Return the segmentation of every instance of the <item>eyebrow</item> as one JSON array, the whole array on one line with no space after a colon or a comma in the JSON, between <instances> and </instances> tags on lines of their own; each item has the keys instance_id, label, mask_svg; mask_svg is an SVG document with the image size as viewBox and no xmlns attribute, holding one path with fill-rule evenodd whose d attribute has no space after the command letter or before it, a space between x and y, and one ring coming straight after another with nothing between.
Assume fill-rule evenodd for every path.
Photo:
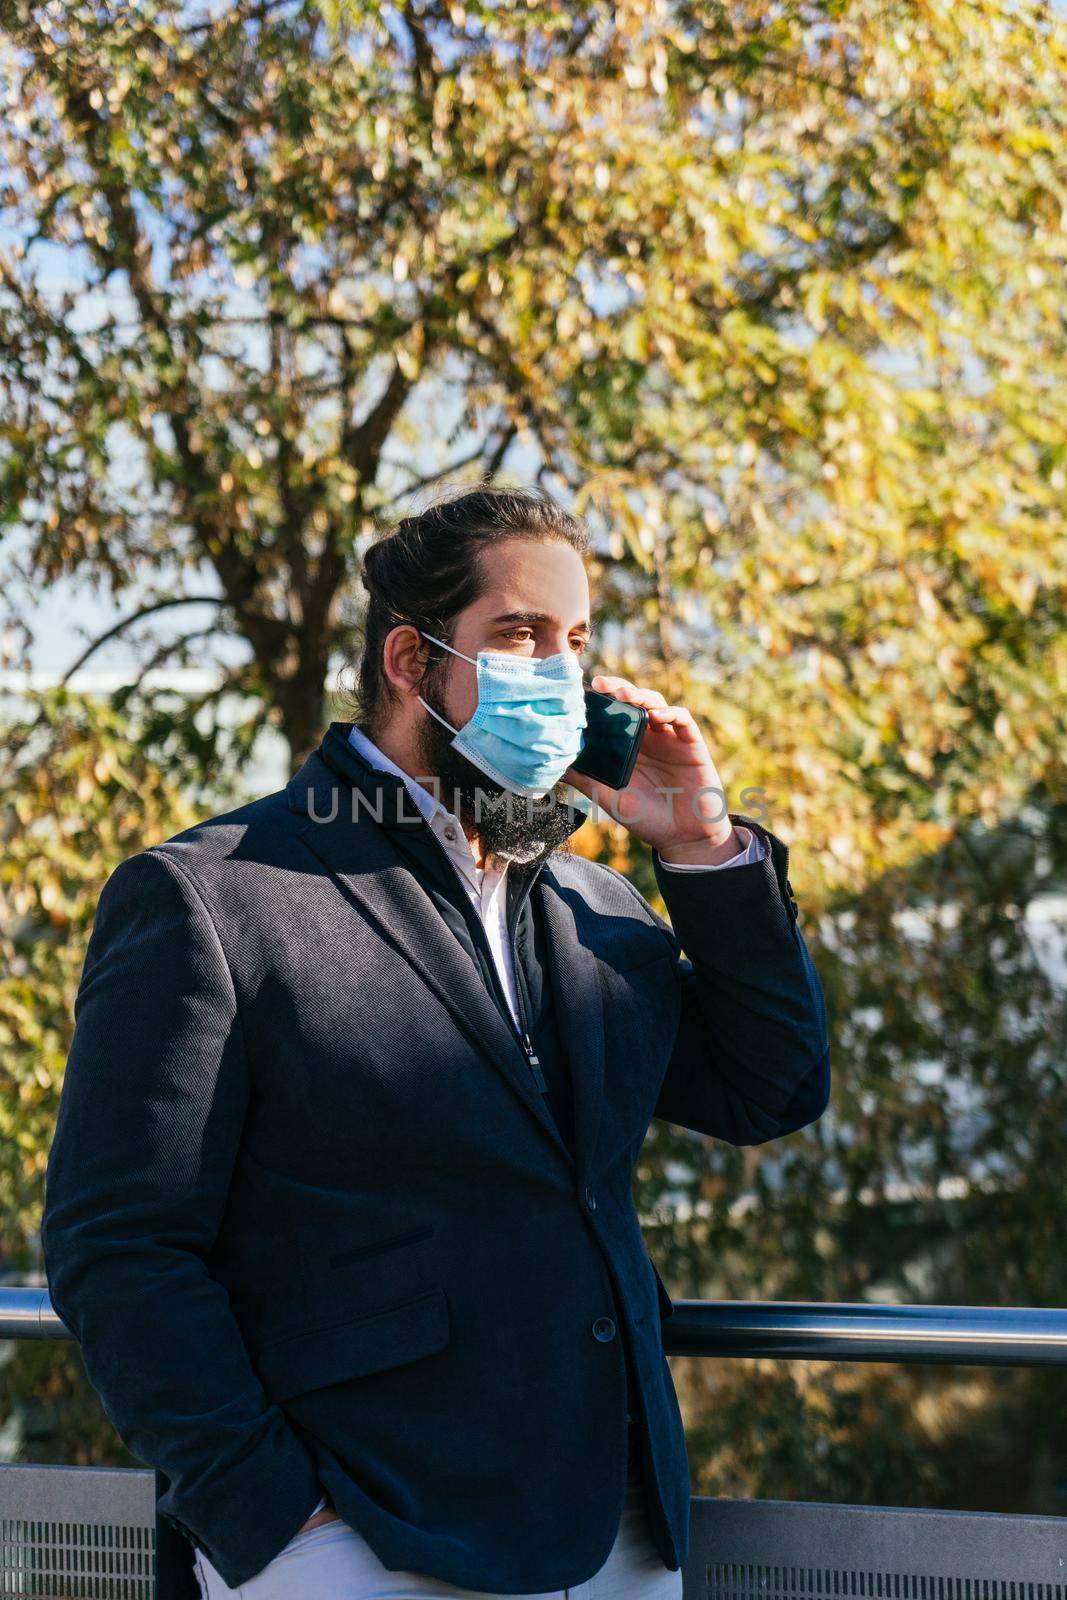
<instances>
[{"instance_id":1,"label":"eyebrow","mask_svg":"<svg viewBox=\"0 0 1067 1600\"><path fill-rule=\"evenodd\" d=\"M533 624L542 623L552 625L556 623L558 619L551 614L533 611L521 611L499 614L489 620L494 624L506 623ZM589 634L593 632L591 624L588 620L583 620L572 625L573 629Z\"/></svg>"}]
</instances>

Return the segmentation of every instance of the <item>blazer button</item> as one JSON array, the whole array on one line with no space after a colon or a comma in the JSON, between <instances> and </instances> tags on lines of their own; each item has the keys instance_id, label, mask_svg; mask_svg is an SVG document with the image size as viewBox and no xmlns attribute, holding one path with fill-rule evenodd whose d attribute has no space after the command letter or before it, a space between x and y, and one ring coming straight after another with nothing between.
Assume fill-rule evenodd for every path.
<instances>
[{"instance_id":1,"label":"blazer button","mask_svg":"<svg viewBox=\"0 0 1067 1600\"><path fill-rule=\"evenodd\" d=\"M594 1192L590 1187L586 1187L584 1191L584 1198L587 1208L591 1211L596 1209L597 1203L597 1198Z\"/></svg>"},{"instance_id":2,"label":"blazer button","mask_svg":"<svg viewBox=\"0 0 1067 1600\"><path fill-rule=\"evenodd\" d=\"M597 1341L607 1342L615 1338L616 1328L613 1320L607 1317L597 1318L592 1327L592 1331Z\"/></svg>"}]
</instances>

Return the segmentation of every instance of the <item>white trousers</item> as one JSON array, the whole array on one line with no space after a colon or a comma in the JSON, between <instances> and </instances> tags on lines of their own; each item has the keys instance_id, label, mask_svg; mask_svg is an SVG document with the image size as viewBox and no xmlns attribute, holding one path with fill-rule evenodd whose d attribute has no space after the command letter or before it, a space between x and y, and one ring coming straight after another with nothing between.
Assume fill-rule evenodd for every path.
<instances>
[{"instance_id":1,"label":"white trousers","mask_svg":"<svg viewBox=\"0 0 1067 1600\"><path fill-rule=\"evenodd\" d=\"M484 1600L485 1592L466 1589L431 1576L385 1568L361 1535L338 1518L296 1535L262 1570L236 1589L228 1587L203 1552L196 1550L195 1569L203 1600L235 1596L240 1600ZM682 1600L682 1570L666 1568L651 1536L639 1463L631 1458L624 1508L618 1535L605 1563L592 1577L565 1590L541 1592L551 1600ZM531 1600L535 1597L511 1597L515 1600Z\"/></svg>"}]
</instances>

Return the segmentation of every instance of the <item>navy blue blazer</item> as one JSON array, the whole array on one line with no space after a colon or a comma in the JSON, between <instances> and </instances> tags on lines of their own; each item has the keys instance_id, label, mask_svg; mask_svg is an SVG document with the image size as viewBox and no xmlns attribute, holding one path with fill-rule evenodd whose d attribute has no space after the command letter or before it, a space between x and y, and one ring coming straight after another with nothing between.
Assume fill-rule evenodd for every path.
<instances>
[{"instance_id":1,"label":"navy blue blazer","mask_svg":"<svg viewBox=\"0 0 1067 1600\"><path fill-rule=\"evenodd\" d=\"M627 1400L641 1430L653 1534L666 1566L679 1567L688 1553L690 1484L684 1432L660 1330L671 1303L650 1261L632 1199L633 1170L653 1115L737 1145L762 1143L815 1121L828 1103L829 1057L823 993L798 926L783 842L745 817L770 845L765 862L699 875L656 870L670 924L614 869L557 849L535 875L551 980L573 1083L574 1154L559 1134L513 1028L384 826L359 807L344 755L347 725L336 723L287 787L127 859L106 882L89 943L47 1177L42 1243L53 1306L79 1343L88 1376L123 1443L157 1473L159 1519L205 1553L232 1588L255 1576L301 1527L322 1490L388 1569L417 1571L475 1590L530 1594L583 1583L605 1562L619 1528L625 1485Z\"/></svg>"}]
</instances>

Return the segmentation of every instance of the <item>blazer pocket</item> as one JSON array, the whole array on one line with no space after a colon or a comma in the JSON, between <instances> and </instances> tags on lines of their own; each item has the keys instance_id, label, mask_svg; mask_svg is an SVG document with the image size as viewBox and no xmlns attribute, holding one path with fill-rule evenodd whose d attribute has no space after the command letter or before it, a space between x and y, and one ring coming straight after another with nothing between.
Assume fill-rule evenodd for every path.
<instances>
[{"instance_id":1,"label":"blazer pocket","mask_svg":"<svg viewBox=\"0 0 1067 1600\"><path fill-rule=\"evenodd\" d=\"M424 1240L434 1233L434 1225L430 1224L366 1243L359 1244L334 1253L328 1257L331 1268L338 1268L359 1260L386 1253L398 1248Z\"/></svg>"},{"instance_id":2,"label":"blazer pocket","mask_svg":"<svg viewBox=\"0 0 1067 1600\"><path fill-rule=\"evenodd\" d=\"M280 1400L353 1378L396 1367L445 1348L451 1335L446 1292L440 1288L400 1304L278 1340L261 1347L254 1353L254 1364L270 1397Z\"/></svg>"}]
</instances>

